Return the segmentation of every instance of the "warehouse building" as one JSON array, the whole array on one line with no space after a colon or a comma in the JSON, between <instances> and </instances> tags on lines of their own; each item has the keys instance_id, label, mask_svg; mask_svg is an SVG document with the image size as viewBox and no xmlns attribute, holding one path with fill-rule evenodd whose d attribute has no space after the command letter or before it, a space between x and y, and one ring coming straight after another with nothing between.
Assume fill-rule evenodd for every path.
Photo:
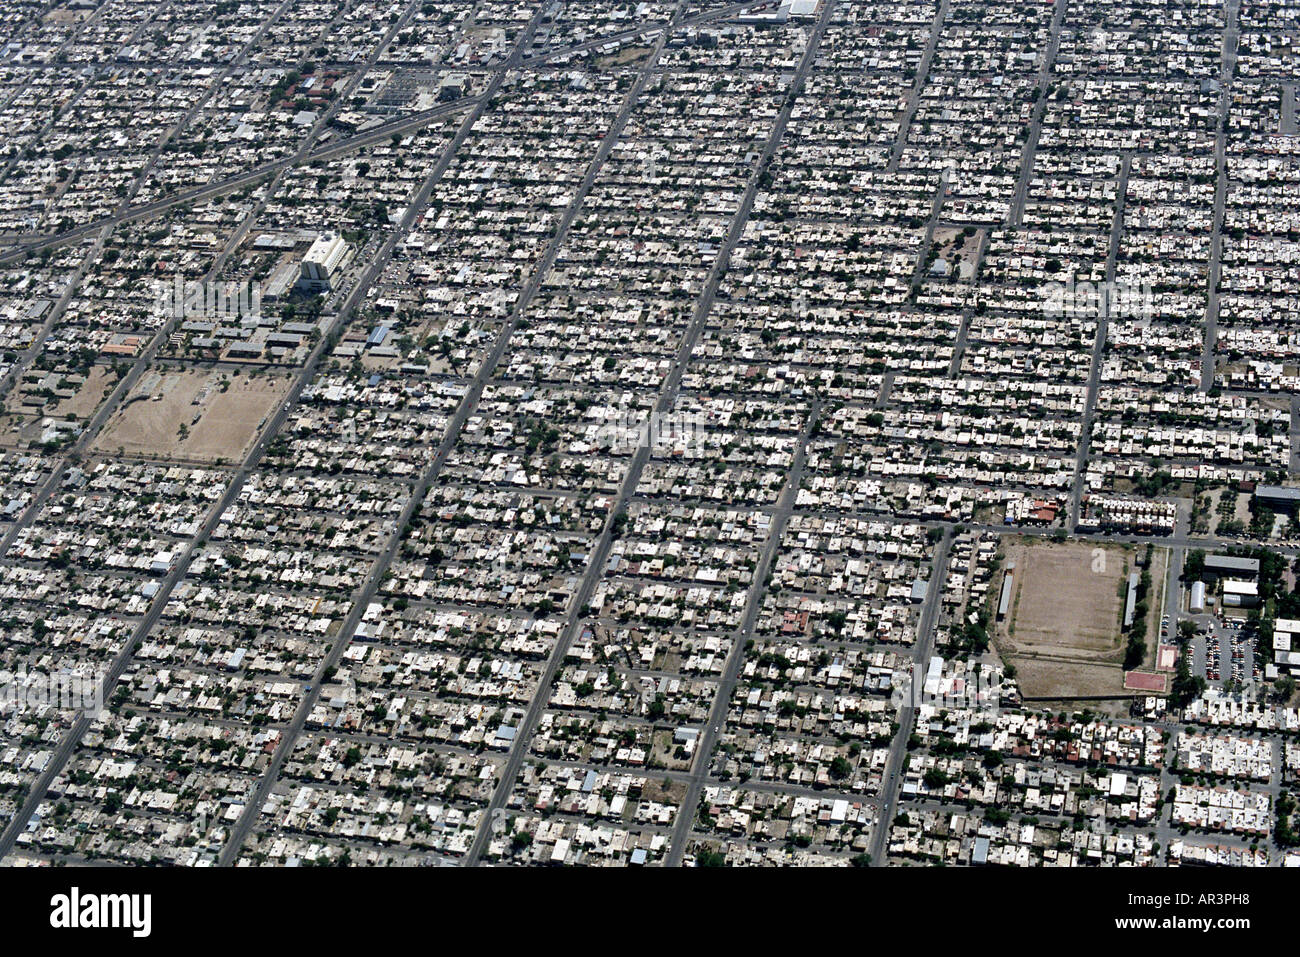
<instances>
[{"instance_id":1,"label":"warehouse building","mask_svg":"<svg viewBox=\"0 0 1300 957\"><path fill-rule=\"evenodd\" d=\"M1231 576L1237 578L1245 578L1252 579L1258 576L1260 565L1259 559L1234 556L1212 554L1205 557L1204 566L1206 573L1220 577Z\"/></svg>"}]
</instances>

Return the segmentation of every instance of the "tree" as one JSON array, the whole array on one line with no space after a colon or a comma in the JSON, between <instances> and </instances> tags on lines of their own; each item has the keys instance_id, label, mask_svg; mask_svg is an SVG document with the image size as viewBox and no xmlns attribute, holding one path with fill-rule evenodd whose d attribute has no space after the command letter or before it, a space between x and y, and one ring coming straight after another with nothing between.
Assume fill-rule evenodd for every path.
<instances>
[{"instance_id":1,"label":"tree","mask_svg":"<svg viewBox=\"0 0 1300 957\"><path fill-rule=\"evenodd\" d=\"M1296 682L1294 677L1290 675L1286 675L1279 679L1274 685L1272 691L1275 700L1281 703L1289 701L1294 694L1296 689Z\"/></svg>"},{"instance_id":2,"label":"tree","mask_svg":"<svg viewBox=\"0 0 1300 957\"><path fill-rule=\"evenodd\" d=\"M1205 679L1191 674L1186 654L1180 654L1177 662L1175 676L1171 690L1170 703L1176 708L1184 708L1205 690Z\"/></svg>"},{"instance_id":3,"label":"tree","mask_svg":"<svg viewBox=\"0 0 1300 957\"><path fill-rule=\"evenodd\" d=\"M1278 797L1276 808L1276 818L1275 837L1278 844L1283 847L1293 846L1298 842L1291 825L1291 817L1295 809L1295 801L1288 792L1284 791Z\"/></svg>"}]
</instances>

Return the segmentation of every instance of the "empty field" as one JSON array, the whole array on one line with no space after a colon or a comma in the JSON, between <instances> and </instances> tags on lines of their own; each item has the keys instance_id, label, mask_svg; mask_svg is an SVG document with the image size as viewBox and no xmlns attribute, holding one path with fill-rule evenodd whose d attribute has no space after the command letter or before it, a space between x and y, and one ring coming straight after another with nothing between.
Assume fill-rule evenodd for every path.
<instances>
[{"instance_id":1,"label":"empty field","mask_svg":"<svg viewBox=\"0 0 1300 957\"><path fill-rule=\"evenodd\" d=\"M1089 660L1110 660L1121 652L1120 622L1124 602L1122 588L1126 570L1132 565L1133 555L1118 547L1097 548L1088 543L1051 544L1041 543L1008 545L1007 567L1014 561L1012 605L999 630L1008 649L1020 653L1067 654Z\"/></svg>"},{"instance_id":2,"label":"empty field","mask_svg":"<svg viewBox=\"0 0 1300 957\"><path fill-rule=\"evenodd\" d=\"M1125 694L1124 673L1118 665L1096 664L1045 658L1016 659L1017 677L1024 695L1037 698L1051 698L1057 696L1064 699L1082 696ZM1134 693L1128 688L1127 693Z\"/></svg>"},{"instance_id":3,"label":"empty field","mask_svg":"<svg viewBox=\"0 0 1300 957\"><path fill-rule=\"evenodd\" d=\"M92 367L84 383L73 398L61 402L52 409L53 415L57 418L74 418L80 421L88 421L98 408L111 389L118 382L118 376L109 366L98 364Z\"/></svg>"},{"instance_id":4,"label":"empty field","mask_svg":"<svg viewBox=\"0 0 1300 957\"><path fill-rule=\"evenodd\" d=\"M1127 573L1136 567L1137 550L1122 546L1097 546L1092 543L1056 543L1022 540L1007 542L1005 569L1011 569L1013 588L1007 616L996 625L994 641L1003 660L1016 666L1021 692L1028 697L1066 697L1125 693L1123 678L1124 639L1121 630ZM1159 603L1160 581L1153 581L1152 603Z\"/></svg>"},{"instance_id":5,"label":"empty field","mask_svg":"<svg viewBox=\"0 0 1300 957\"><path fill-rule=\"evenodd\" d=\"M152 370L144 375L124 405L114 414L95 443L96 450L112 452L120 449L124 454L200 461L239 460L250 446L262 422L289 389L289 375L248 375L236 372Z\"/></svg>"}]
</instances>

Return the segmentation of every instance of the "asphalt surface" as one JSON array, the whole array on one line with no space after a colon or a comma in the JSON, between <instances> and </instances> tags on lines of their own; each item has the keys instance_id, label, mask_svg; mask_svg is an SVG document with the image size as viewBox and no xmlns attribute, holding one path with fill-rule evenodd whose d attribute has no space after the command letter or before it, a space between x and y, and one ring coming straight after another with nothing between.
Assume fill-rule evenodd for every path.
<instances>
[{"instance_id":1,"label":"asphalt surface","mask_svg":"<svg viewBox=\"0 0 1300 957\"><path fill-rule=\"evenodd\" d=\"M1080 521L1087 460L1089 455L1092 425L1097 405L1102 365L1108 336L1108 305L1104 305L1096 317L1097 329L1091 356L1085 403L1075 461L1075 466L1068 511L1068 525L1075 528ZM1105 282L1113 283L1123 230L1128 180L1131 168L1131 155L1125 154L1117 183L1117 199L1105 269Z\"/></svg>"}]
</instances>

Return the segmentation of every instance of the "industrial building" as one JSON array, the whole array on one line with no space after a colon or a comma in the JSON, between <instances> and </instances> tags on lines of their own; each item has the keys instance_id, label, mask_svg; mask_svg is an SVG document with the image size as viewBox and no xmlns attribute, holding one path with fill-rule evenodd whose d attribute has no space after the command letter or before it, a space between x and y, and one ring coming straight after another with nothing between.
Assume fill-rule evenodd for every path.
<instances>
[{"instance_id":1,"label":"industrial building","mask_svg":"<svg viewBox=\"0 0 1300 957\"><path fill-rule=\"evenodd\" d=\"M1212 554L1205 557L1204 566L1206 573L1219 577L1230 575L1239 578L1254 578L1258 576L1260 565L1259 559L1234 556Z\"/></svg>"}]
</instances>

